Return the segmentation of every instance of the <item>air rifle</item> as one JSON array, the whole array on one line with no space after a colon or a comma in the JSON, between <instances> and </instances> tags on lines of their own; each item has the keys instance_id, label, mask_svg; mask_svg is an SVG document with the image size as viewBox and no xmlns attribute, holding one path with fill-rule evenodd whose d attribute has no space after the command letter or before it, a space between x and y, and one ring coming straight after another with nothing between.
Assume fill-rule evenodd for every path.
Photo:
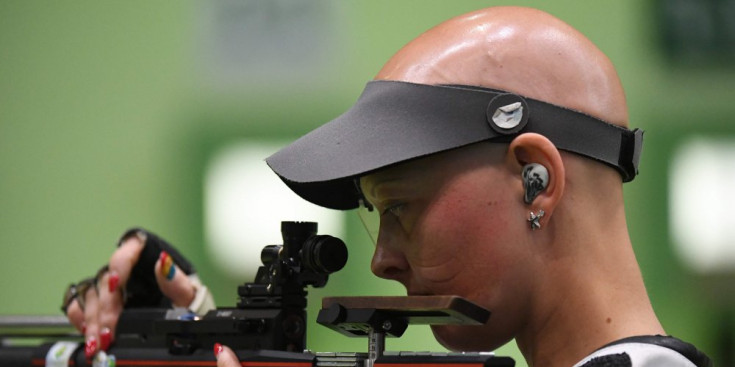
<instances>
[{"instance_id":1,"label":"air rifle","mask_svg":"<svg viewBox=\"0 0 735 367\"><path fill-rule=\"evenodd\" d=\"M347 261L347 248L339 238L317 234L317 224L309 222L282 222L283 245L267 245L261 252L262 265L258 270L254 282L239 286L237 307L217 308L200 317L182 309L145 308L125 309L119 317L114 345L106 352L99 352L93 360L86 360L81 336L73 333L63 318L0 318L0 366L15 367L23 366L166 367L216 366L213 350L214 343L221 343L233 349L244 367L315 367L319 366L346 367L404 367L438 365L455 367L514 366L514 361L508 357L498 357L491 353L447 353L385 352L385 336L400 337L409 324L484 324L490 315L488 311L462 298L453 296L380 297L340 297L324 298L317 322L348 336L368 338L368 353L313 352L306 350L306 286L323 287L327 282L329 274L341 269ZM29 337L44 340L40 345L22 346L13 343L19 339Z\"/></svg>"}]
</instances>

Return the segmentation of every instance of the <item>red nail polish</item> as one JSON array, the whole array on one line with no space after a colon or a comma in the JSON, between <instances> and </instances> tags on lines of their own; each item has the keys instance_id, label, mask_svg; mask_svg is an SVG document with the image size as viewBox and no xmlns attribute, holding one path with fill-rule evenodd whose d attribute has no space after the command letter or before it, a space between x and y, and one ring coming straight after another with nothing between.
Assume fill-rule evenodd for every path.
<instances>
[{"instance_id":1,"label":"red nail polish","mask_svg":"<svg viewBox=\"0 0 735 367\"><path fill-rule=\"evenodd\" d=\"M110 293L114 293L117 289L119 284L119 275L113 272L109 274L108 281L108 285L109 291Z\"/></svg>"},{"instance_id":2,"label":"red nail polish","mask_svg":"<svg viewBox=\"0 0 735 367\"><path fill-rule=\"evenodd\" d=\"M87 333L86 332L87 328L86 323L83 323L82 325L82 329L81 331L83 335Z\"/></svg>"},{"instance_id":3,"label":"red nail polish","mask_svg":"<svg viewBox=\"0 0 735 367\"><path fill-rule=\"evenodd\" d=\"M214 352L215 358L217 358L219 354L223 351L223 346L219 343L215 343L214 346Z\"/></svg>"},{"instance_id":4,"label":"red nail polish","mask_svg":"<svg viewBox=\"0 0 735 367\"><path fill-rule=\"evenodd\" d=\"M111 342L111 330L108 328L103 328L100 334L100 346L101 350L107 351L109 349Z\"/></svg>"},{"instance_id":5,"label":"red nail polish","mask_svg":"<svg viewBox=\"0 0 735 367\"><path fill-rule=\"evenodd\" d=\"M85 346L85 355L87 359L91 359L94 355L97 349L97 342L96 338L92 337L91 337L86 341Z\"/></svg>"}]
</instances>

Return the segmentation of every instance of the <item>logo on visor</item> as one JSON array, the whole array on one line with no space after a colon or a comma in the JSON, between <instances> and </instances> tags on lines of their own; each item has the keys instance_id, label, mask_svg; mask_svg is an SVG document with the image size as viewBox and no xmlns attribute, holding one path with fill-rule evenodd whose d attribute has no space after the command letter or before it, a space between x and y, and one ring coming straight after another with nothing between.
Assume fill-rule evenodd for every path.
<instances>
[{"instance_id":1,"label":"logo on visor","mask_svg":"<svg viewBox=\"0 0 735 367\"><path fill-rule=\"evenodd\" d=\"M497 132L504 135L513 134L524 128L527 122L529 113L528 107L526 101L520 96L513 94L501 94L492 99L488 105L487 110L487 120L490 126Z\"/></svg>"},{"instance_id":2,"label":"logo on visor","mask_svg":"<svg viewBox=\"0 0 735 367\"><path fill-rule=\"evenodd\" d=\"M496 110L492 118L496 125L504 129L511 129L515 127L520 123L523 116L523 106L519 101L514 103L500 107Z\"/></svg>"}]
</instances>

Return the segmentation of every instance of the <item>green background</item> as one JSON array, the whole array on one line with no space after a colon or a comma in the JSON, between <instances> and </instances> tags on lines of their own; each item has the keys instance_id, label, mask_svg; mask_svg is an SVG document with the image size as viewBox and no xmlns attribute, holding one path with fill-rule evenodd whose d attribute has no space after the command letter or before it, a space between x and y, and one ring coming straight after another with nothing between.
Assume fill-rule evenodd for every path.
<instances>
[{"instance_id":1,"label":"green background","mask_svg":"<svg viewBox=\"0 0 735 367\"><path fill-rule=\"evenodd\" d=\"M220 305L234 305L235 286L251 279L232 279L218 271L204 250L203 215L203 177L208 160L217 148L240 139L293 139L343 112L357 98L363 86L401 46L425 30L453 16L491 5L526 5L543 9L565 20L595 42L615 63L627 92L632 125L647 130L641 175L625 188L630 231L652 301L668 332L694 343L712 355L719 349L721 326L732 308L728 302L734 287L725 286L714 298L707 281L691 273L672 252L667 210L667 182L669 159L677 144L690 135L732 136L735 130L730 120L735 112L735 69L726 65L696 66L672 64L663 53L656 20L660 16L656 2L635 0L597 1L316 1L291 15L280 14L289 2L247 2L271 15L263 21L279 24L271 34L248 34L247 41L261 37L277 45L279 35L291 35L297 40L274 51L242 42L245 76L235 83L221 82L205 41L213 21L228 21L210 13L215 3L184 1L54 1L0 1L0 314L57 314L62 291L68 283L93 273L109 257L117 237L129 226L142 225L168 238L197 264L201 276L212 289ZM333 276L327 288L311 291L311 320L323 295L400 294L401 288L376 279L367 269L372 250L355 216L347 215L350 252L347 270ZM365 351L365 340L348 339L315 325L309 325L309 347L318 351ZM426 328L412 328L403 339L387 341L389 350L441 350ZM512 343L497 352L520 357ZM299 40L313 41L313 48L294 49ZM290 19L301 19L290 27Z\"/></svg>"}]
</instances>

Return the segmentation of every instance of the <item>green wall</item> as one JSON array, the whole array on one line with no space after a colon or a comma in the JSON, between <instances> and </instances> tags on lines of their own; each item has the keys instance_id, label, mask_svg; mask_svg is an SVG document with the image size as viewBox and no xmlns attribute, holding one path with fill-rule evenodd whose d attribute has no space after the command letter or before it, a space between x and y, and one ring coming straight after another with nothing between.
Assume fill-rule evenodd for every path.
<instances>
[{"instance_id":1,"label":"green wall","mask_svg":"<svg viewBox=\"0 0 735 367\"><path fill-rule=\"evenodd\" d=\"M91 274L108 258L120 233L127 227L142 224L177 244L196 264L221 305L233 305L236 285L251 279L231 279L217 271L204 250L202 177L208 160L219 146L245 138L294 138L341 113L356 99L363 86L395 51L421 32L449 17L487 6L505 4L528 5L547 10L579 29L601 48L617 66L628 95L632 124L647 130L641 177L626 187L630 229L654 305L669 332L687 339L713 352L719 309L703 290L701 280L689 273L671 252L667 215L667 161L677 142L692 133L734 134L728 118L734 112L733 69L702 70L671 66L657 50L655 3L637 0L597 1L410 1L314 2L317 12L306 12L304 36L319 48L303 58L284 47L270 55L284 56L275 71L257 56L270 52L261 44L239 44L248 54L241 59L251 62L243 79L232 85L218 86L206 42L208 29L223 18L211 17L212 3L195 2L0 1L0 314L57 314L62 290L70 282ZM312 291L312 318L322 295L400 293L400 288L375 279L366 269L372 250L354 217L348 215L350 256L347 270L333 277L328 288ZM309 337L312 350L365 350L365 341L348 339L311 325ZM391 349L440 350L425 329L419 328L402 339L388 341ZM287 27L262 36L276 44L278 34ZM519 356L512 345L498 353ZM278 5L271 8L278 19Z\"/></svg>"}]
</instances>

